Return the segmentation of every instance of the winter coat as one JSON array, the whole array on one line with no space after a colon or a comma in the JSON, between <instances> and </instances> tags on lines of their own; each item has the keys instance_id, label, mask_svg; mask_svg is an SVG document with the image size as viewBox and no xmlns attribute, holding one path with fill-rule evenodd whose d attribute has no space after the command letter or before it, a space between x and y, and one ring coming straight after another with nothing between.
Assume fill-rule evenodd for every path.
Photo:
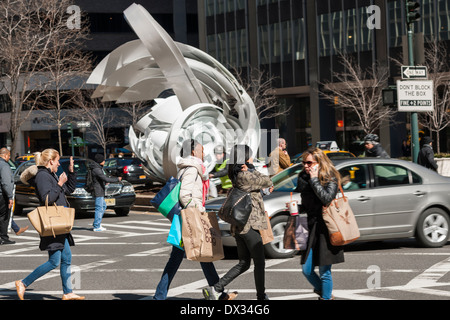
<instances>
[{"instance_id":1,"label":"winter coat","mask_svg":"<svg viewBox=\"0 0 450 320\"><path fill-rule=\"evenodd\" d=\"M320 266L336 264L344 261L344 255L342 246L333 246L330 242L328 230L322 216L323 206L328 206L336 196L338 188L337 182L332 181L323 187L318 178L311 178L304 170L299 173L296 191L301 193L301 201L300 212L306 212L308 219L309 237L306 251L301 253L301 264L305 264L310 250L313 249L313 262L315 266Z\"/></svg>"},{"instance_id":2,"label":"winter coat","mask_svg":"<svg viewBox=\"0 0 450 320\"><path fill-rule=\"evenodd\" d=\"M278 147L272 151L269 156L270 161L269 162L268 166L269 174L272 176L277 174L290 166L291 162L290 158L288 154L282 151L281 151L279 147Z\"/></svg>"},{"instance_id":3,"label":"winter coat","mask_svg":"<svg viewBox=\"0 0 450 320\"><path fill-rule=\"evenodd\" d=\"M206 211L203 205L203 181L208 180L208 177L203 175L202 161L199 159L191 156L181 159L177 166L179 169L177 176L178 179L181 179L181 184L179 198L182 207L193 207L197 206L198 209L202 212Z\"/></svg>"},{"instance_id":4,"label":"winter coat","mask_svg":"<svg viewBox=\"0 0 450 320\"><path fill-rule=\"evenodd\" d=\"M0 184L1 182L0 191L0 195L4 197L5 199L9 200L13 200L14 198L14 194L13 192L14 188L13 173L9 164L2 158L0 158Z\"/></svg>"},{"instance_id":5,"label":"winter coat","mask_svg":"<svg viewBox=\"0 0 450 320\"><path fill-rule=\"evenodd\" d=\"M252 204L252 209L248 221L244 227L232 226L231 230L233 234L237 233L244 234L248 232L252 228L256 230L267 230L267 224L264 205L261 193L261 189L270 187L273 183L269 177L255 170L251 171L243 171L238 173L233 186L251 194Z\"/></svg>"},{"instance_id":6,"label":"winter coat","mask_svg":"<svg viewBox=\"0 0 450 320\"><path fill-rule=\"evenodd\" d=\"M366 157L389 158L391 157L387 154L387 152L382 148L381 144L376 144L370 149L366 149L365 153Z\"/></svg>"},{"instance_id":7,"label":"winter coat","mask_svg":"<svg viewBox=\"0 0 450 320\"><path fill-rule=\"evenodd\" d=\"M437 172L438 166L434 158L434 152L430 144L424 144L420 151L418 155L418 160L417 158L418 164L419 164L428 168Z\"/></svg>"},{"instance_id":8,"label":"winter coat","mask_svg":"<svg viewBox=\"0 0 450 320\"><path fill-rule=\"evenodd\" d=\"M116 177L109 177L105 174L101 165L95 162L92 162L88 164L92 173L93 187L93 196L96 197L105 197L105 187L106 183L120 182L118 181L120 180Z\"/></svg>"},{"instance_id":9,"label":"winter coat","mask_svg":"<svg viewBox=\"0 0 450 320\"><path fill-rule=\"evenodd\" d=\"M48 168L41 166L32 166L24 171L21 176L21 182L28 183L35 188L35 192L37 196L41 206L45 206L45 202L48 195L48 205L57 204L55 205L68 207L70 206L65 196L73 193L76 187L76 173L67 172L68 181L61 187L58 184L59 179L57 175L51 172ZM60 250L64 249L65 238L67 239L70 246L75 245L74 240L70 232L66 234L62 234L55 237L51 236L41 237L39 248L43 251L45 250L49 251Z\"/></svg>"}]
</instances>

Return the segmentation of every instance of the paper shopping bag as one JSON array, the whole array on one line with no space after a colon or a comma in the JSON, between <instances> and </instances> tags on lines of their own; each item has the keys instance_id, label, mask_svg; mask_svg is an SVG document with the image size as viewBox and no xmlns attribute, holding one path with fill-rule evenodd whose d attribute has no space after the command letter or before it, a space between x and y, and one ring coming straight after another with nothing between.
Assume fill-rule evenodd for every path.
<instances>
[{"instance_id":1,"label":"paper shopping bag","mask_svg":"<svg viewBox=\"0 0 450 320\"><path fill-rule=\"evenodd\" d=\"M219 226L215 212L201 212L195 207L189 207L181 211L182 222L182 237L187 259L202 262L210 262L222 259L224 258L224 254L222 241Z\"/></svg>"}]
</instances>

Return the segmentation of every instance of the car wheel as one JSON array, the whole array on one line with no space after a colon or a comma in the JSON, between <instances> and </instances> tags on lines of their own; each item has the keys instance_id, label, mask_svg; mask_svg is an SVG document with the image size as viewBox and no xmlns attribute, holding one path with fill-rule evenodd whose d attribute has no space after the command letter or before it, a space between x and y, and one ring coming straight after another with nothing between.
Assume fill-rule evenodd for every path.
<instances>
[{"instance_id":1,"label":"car wheel","mask_svg":"<svg viewBox=\"0 0 450 320\"><path fill-rule=\"evenodd\" d=\"M449 238L449 232L450 220L448 214L444 210L437 208L430 208L423 212L420 217L417 224L416 231L416 238L423 246L428 247L441 247L446 244Z\"/></svg>"},{"instance_id":2,"label":"car wheel","mask_svg":"<svg viewBox=\"0 0 450 320\"><path fill-rule=\"evenodd\" d=\"M116 214L116 215L121 216L127 216L129 214L130 210L129 208L118 208L114 209L114 210Z\"/></svg>"},{"instance_id":3,"label":"car wheel","mask_svg":"<svg viewBox=\"0 0 450 320\"><path fill-rule=\"evenodd\" d=\"M282 215L271 218L271 224L274 237L273 241L265 245L265 253L267 258L278 259L290 258L295 255L298 251L291 249L284 249L284 245L283 242L285 226L288 219L288 215Z\"/></svg>"}]
</instances>

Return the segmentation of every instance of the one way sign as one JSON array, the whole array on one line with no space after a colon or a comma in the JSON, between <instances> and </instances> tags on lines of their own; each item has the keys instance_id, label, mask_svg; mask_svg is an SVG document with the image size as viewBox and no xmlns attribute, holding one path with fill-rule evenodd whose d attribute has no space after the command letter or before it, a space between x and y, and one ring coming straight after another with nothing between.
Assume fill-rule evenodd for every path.
<instances>
[{"instance_id":1,"label":"one way sign","mask_svg":"<svg viewBox=\"0 0 450 320\"><path fill-rule=\"evenodd\" d=\"M401 75L403 80L412 79L419 79L424 80L428 79L428 75L427 68L426 66L402 66L401 69Z\"/></svg>"}]
</instances>

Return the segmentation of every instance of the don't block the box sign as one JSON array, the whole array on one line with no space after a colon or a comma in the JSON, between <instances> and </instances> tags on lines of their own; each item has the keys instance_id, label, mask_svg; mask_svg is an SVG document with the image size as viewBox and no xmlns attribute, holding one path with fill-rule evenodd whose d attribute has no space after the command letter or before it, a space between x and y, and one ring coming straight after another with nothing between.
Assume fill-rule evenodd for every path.
<instances>
[{"instance_id":1,"label":"don't block the box sign","mask_svg":"<svg viewBox=\"0 0 450 320\"><path fill-rule=\"evenodd\" d=\"M397 90L398 112L432 112L434 109L434 84L432 80L415 80L405 81L397 80Z\"/></svg>"}]
</instances>

